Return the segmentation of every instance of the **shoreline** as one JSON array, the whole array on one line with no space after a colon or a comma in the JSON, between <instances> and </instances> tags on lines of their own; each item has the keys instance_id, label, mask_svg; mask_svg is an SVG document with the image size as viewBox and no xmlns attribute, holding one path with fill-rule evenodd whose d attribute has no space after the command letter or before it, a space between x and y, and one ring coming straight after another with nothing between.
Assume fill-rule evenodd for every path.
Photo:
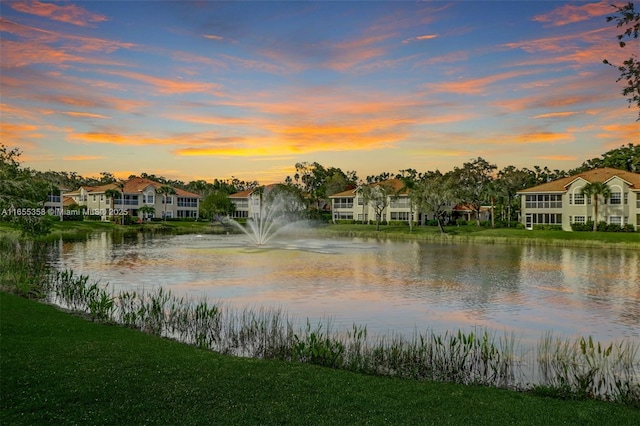
<instances>
[{"instance_id":1,"label":"shoreline","mask_svg":"<svg viewBox=\"0 0 640 426\"><path fill-rule=\"evenodd\" d=\"M406 225L384 225L377 232L374 225L322 224L312 229L316 236L330 237L387 239L401 241L424 241L451 244L463 243L538 246L575 247L613 249L640 249L640 232L631 233L595 232L571 232L561 231L525 230L513 228L479 228L473 225L459 227L453 226L446 229L447 233L441 234L437 227L425 226L416 226L411 233ZM216 223L171 221L129 225L120 225L109 222L82 221L84 222L55 222L50 234L37 238L42 240L59 239L74 239L83 237L96 232L107 232L127 234L147 233L188 234L220 234L236 232ZM5 224L0 227L0 236L21 238L18 230Z\"/></svg>"}]
</instances>

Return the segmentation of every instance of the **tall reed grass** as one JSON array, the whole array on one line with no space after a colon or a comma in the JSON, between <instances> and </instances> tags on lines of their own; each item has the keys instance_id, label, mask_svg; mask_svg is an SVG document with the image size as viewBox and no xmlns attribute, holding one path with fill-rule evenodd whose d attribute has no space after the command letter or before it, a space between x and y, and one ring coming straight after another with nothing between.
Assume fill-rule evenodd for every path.
<instances>
[{"instance_id":1,"label":"tall reed grass","mask_svg":"<svg viewBox=\"0 0 640 426\"><path fill-rule=\"evenodd\" d=\"M176 296L160 287L149 291L111 291L108 284L102 285L72 271L47 271L34 265L31 260L41 254L35 246L13 245L14 257L7 255L3 247L0 257L0 275L3 289L30 297L36 295L65 308L84 313L94 321L118 324L222 353L245 357L268 358L309 363L370 374L425 380L447 381L465 384L476 384L537 392L561 397L605 399L640 406L640 344L629 339L604 346L590 338L571 339L545 334L536 348L525 348L519 345L513 334L497 335L487 330L447 332L442 335L429 331L408 337L397 334L370 336L365 326L354 325L350 330L334 329L330 319L304 325L281 309L269 308L237 308L205 299L195 300Z\"/></svg>"}]
</instances>

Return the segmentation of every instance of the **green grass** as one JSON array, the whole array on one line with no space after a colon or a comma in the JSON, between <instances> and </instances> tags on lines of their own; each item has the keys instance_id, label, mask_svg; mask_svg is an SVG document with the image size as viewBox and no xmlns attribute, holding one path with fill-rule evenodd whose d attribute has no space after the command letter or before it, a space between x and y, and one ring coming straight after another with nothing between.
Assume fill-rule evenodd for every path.
<instances>
[{"instance_id":1,"label":"green grass","mask_svg":"<svg viewBox=\"0 0 640 426\"><path fill-rule=\"evenodd\" d=\"M640 410L623 405L591 400L562 400L491 388L375 377L299 363L229 357L121 327L94 323L60 311L53 307L0 292L0 332L1 340L0 423L9 425L64 424L305 424L380 424L497 425L506 424L545 425L553 424L600 425L604 424L627 425L637 424Z\"/></svg>"},{"instance_id":2,"label":"green grass","mask_svg":"<svg viewBox=\"0 0 640 426\"><path fill-rule=\"evenodd\" d=\"M332 225L321 228L320 232L327 236L355 236L367 238L382 238L428 240L444 242L468 242L512 244L528 244L593 247L640 248L640 232L633 233L595 232L571 232L552 230L530 230L511 228L487 228L470 225L445 227L446 235L441 235L437 226L420 226L414 227L411 233L407 225L389 225L380 227L380 231L376 231L375 225Z\"/></svg>"},{"instance_id":3,"label":"green grass","mask_svg":"<svg viewBox=\"0 0 640 426\"><path fill-rule=\"evenodd\" d=\"M183 221L151 222L146 222L142 224L120 225L112 222L94 221L74 221L54 222L52 229L50 234L39 238L49 240L63 238L67 239L82 238L89 234L96 232L110 232L122 234L128 234L142 232L154 232L174 234L189 233L219 233L228 231L218 224L213 224L209 222ZM20 232L13 223L5 222L0 222L0 235L9 236L13 238L20 238Z\"/></svg>"}]
</instances>

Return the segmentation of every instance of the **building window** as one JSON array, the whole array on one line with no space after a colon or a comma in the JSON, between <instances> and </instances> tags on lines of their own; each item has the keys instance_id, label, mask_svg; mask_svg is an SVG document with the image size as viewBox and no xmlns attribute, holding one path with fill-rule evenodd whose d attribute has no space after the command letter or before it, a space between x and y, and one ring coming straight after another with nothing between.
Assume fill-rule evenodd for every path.
<instances>
[{"instance_id":1,"label":"building window","mask_svg":"<svg viewBox=\"0 0 640 426\"><path fill-rule=\"evenodd\" d=\"M410 206L409 199L406 197L403 197L399 198L391 199L390 206L390 208L409 208Z\"/></svg>"},{"instance_id":2,"label":"building window","mask_svg":"<svg viewBox=\"0 0 640 426\"><path fill-rule=\"evenodd\" d=\"M391 212L391 220L405 221L409 221L410 213L408 212Z\"/></svg>"},{"instance_id":3,"label":"building window","mask_svg":"<svg viewBox=\"0 0 640 426\"><path fill-rule=\"evenodd\" d=\"M333 207L336 208L353 208L353 198L337 198L333 199Z\"/></svg>"},{"instance_id":4,"label":"building window","mask_svg":"<svg viewBox=\"0 0 640 426\"><path fill-rule=\"evenodd\" d=\"M196 218L197 216L197 212L193 210L178 210L177 213L177 217L180 218Z\"/></svg>"},{"instance_id":5,"label":"building window","mask_svg":"<svg viewBox=\"0 0 640 426\"><path fill-rule=\"evenodd\" d=\"M247 199L238 199L236 200L231 200L235 205L236 209L242 209L247 210L249 207L249 203Z\"/></svg>"},{"instance_id":6,"label":"building window","mask_svg":"<svg viewBox=\"0 0 640 426\"><path fill-rule=\"evenodd\" d=\"M610 216L609 219L609 224L613 224L622 226L623 225L621 216Z\"/></svg>"},{"instance_id":7,"label":"building window","mask_svg":"<svg viewBox=\"0 0 640 426\"><path fill-rule=\"evenodd\" d=\"M334 219L337 220L353 220L353 213L349 212L334 212Z\"/></svg>"},{"instance_id":8,"label":"building window","mask_svg":"<svg viewBox=\"0 0 640 426\"><path fill-rule=\"evenodd\" d=\"M143 203L146 204L154 204L154 195L152 194L143 194Z\"/></svg>"},{"instance_id":9,"label":"building window","mask_svg":"<svg viewBox=\"0 0 640 426\"><path fill-rule=\"evenodd\" d=\"M526 195L525 202L526 208L548 209L549 208L562 208L562 195L558 194L538 194L536 195Z\"/></svg>"},{"instance_id":10,"label":"building window","mask_svg":"<svg viewBox=\"0 0 640 426\"><path fill-rule=\"evenodd\" d=\"M625 192L624 195L624 204L627 205L628 205L628 192Z\"/></svg>"},{"instance_id":11,"label":"building window","mask_svg":"<svg viewBox=\"0 0 640 426\"><path fill-rule=\"evenodd\" d=\"M527 213L525 216L525 227L528 229L532 229L534 225L562 225L562 214L548 213Z\"/></svg>"},{"instance_id":12,"label":"building window","mask_svg":"<svg viewBox=\"0 0 640 426\"><path fill-rule=\"evenodd\" d=\"M580 224L584 224L586 223L586 219L585 216L573 216L572 223Z\"/></svg>"},{"instance_id":13,"label":"building window","mask_svg":"<svg viewBox=\"0 0 640 426\"><path fill-rule=\"evenodd\" d=\"M191 197L177 197L177 203L178 207L197 207L198 205L197 198ZM259 206L259 200L256 201L258 201L257 205Z\"/></svg>"},{"instance_id":14,"label":"building window","mask_svg":"<svg viewBox=\"0 0 640 426\"><path fill-rule=\"evenodd\" d=\"M578 193L574 195L573 204L576 205L584 205L585 203L585 198L584 194L582 194Z\"/></svg>"},{"instance_id":15,"label":"building window","mask_svg":"<svg viewBox=\"0 0 640 426\"><path fill-rule=\"evenodd\" d=\"M610 204L613 205L621 205L622 203L622 194L619 192L612 192L610 196Z\"/></svg>"},{"instance_id":16,"label":"building window","mask_svg":"<svg viewBox=\"0 0 640 426\"><path fill-rule=\"evenodd\" d=\"M138 200L139 200L138 195L133 195L125 194L124 197L124 205L131 206L138 206L139 204ZM115 207L116 206L121 206L123 205L122 201L121 194L114 200L114 209Z\"/></svg>"}]
</instances>

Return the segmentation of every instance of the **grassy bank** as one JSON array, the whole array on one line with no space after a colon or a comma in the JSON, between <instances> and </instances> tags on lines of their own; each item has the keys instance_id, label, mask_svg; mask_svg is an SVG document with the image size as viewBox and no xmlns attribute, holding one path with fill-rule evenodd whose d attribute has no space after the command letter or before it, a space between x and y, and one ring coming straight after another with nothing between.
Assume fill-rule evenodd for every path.
<instances>
[{"instance_id":1,"label":"grassy bank","mask_svg":"<svg viewBox=\"0 0 640 426\"><path fill-rule=\"evenodd\" d=\"M634 249L640 248L640 233L588 232L569 232L554 230L530 230L511 228L485 228L472 225L445 227L446 234L441 234L437 226L424 226L414 227L412 231L405 225L393 225L381 226L379 232L374 225L331 225L320 228L319 232L325 236L346 236L368 238L384 238L443 242L447 243L456 242L471 242L495 244L518 244L599 247Z\"/></svg>"},{"instance_id":2,"label":"grassy bank","mask_svg":"<svg viewBox=\"0 0 640 426\"><path fill-rule=\"evenodd\" d=\"M631 249L640 249L640 232L633 233L613 232L569 232L554 230L530 230L511 228L487 228L470 225L445 227L446 234L441 234L437 226L415 226L411 232L407 225L383 225L377 232L375 225L324 224L313 228L314 235L330 237L343 237L384 238L402 240L433 241L447 243L470 242L492 244L515 244L596 247ZM177 234L195 233L202 234L234 232L217 223L188 221L152 222L122 226L111 222L89 221L54 222L51 234L44 239L78 238L94 232L136 233L143 232ZM12 235L19 238L19 232L7 222L0 222L0 235Z\"/></svg>"},{"instance_id":3,"label":"grassy bank","mask_svg":"<svg viewBox=\"0 0 640 426\"><path fill-rule=\"evenodd\" d=\"M62 312L53 307L1 293L0 300L2 348L0 393L2 404L0 419L1 424L367 424L518 424L539 425L558 424L595 425L608 424L627 425L636 424L640 411L627 406L599 401L564 401L491 388L375 377L298 363L238 358L225 356L121 327L96 324Z\"/></svg>"},{"instance_id":4,"label":"grassy bank","mask_svg":"<svg viewBox=\"0 0 640 426\"><path fill-rule=\"evenodd\" d=\"M92 221L76 221L54 222L50 234L40 238L44 239L75 238L82 237L95 232L110 232L123 234L143 232L176 234L187 233L197 233L199 234L227 232L229 230L216 223L188 221L146 222L141 224L121 225L112 222ZM20 233L13 225L7 222L0 222L0 235L11 235L15 237L19 237Z\"/></svg>"}]
</instances>

